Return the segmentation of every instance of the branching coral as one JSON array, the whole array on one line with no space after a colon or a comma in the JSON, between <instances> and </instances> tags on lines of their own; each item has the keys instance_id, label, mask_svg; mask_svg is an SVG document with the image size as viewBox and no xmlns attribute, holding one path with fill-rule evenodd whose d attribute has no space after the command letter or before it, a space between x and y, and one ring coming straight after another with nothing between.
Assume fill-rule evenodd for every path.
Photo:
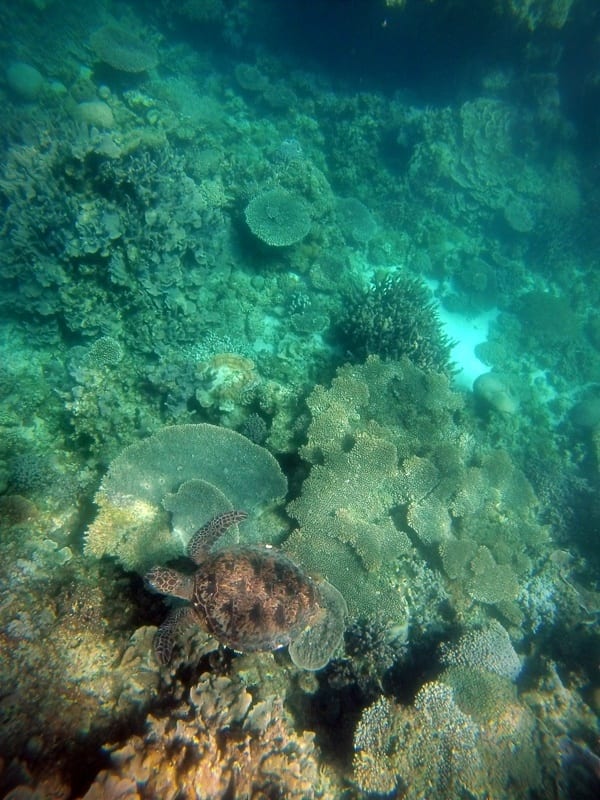
<instances>
[{"instance_id":1,"label":"branching coral","mask_svg":"<svg viewBox=\"0 0 600 800\"><path fill-rule=\"evenodd\" d=\"M441 659L443 663L454 666L472 668L497 674L515 680L521 670L522 665L519 657L513 647L507 632L500 623L492 619L485 629L469 631L461 636L456 643L443 645L441 651Z\"/></svg>"},{"instance_id":2,"label":"branching coral","mask_svg":"<svg viewBox=\"0 0 600 800\"><path fill-rule=\"evenodd\" d=\"M344 313L340 326L346 348L359 360L373 353L387 359L399 359L405 355L416 365L423 369L435 372L450 373L449 361L451 342L443 333L428 289L420 280L399 274L391 274L381 278L375 278L367 288L357 291L346 299Z\"/></svg>"}]
</instances>

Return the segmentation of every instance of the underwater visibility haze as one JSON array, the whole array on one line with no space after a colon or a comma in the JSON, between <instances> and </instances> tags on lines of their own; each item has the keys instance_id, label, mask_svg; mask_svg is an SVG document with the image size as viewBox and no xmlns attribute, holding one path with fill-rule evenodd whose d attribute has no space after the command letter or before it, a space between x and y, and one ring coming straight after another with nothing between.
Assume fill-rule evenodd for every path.
<instances>
[{"instance_id":1,"label":"underwater visibility haze","mask_svg":"<svg viewBox=\"0 0 600 800\"><path fill-rule=\"evenodd\" d=\"M437 800L597 800L600 786L600 5L594 0L220 0L0 0L0 797L10 800L366 800L378 797Z\"/></svg>"}]
</instances>

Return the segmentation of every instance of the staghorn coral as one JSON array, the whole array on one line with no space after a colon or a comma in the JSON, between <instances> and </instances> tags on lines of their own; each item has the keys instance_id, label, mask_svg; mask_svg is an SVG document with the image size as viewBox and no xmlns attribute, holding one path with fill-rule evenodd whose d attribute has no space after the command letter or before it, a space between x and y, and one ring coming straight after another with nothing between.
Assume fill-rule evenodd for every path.
<instances>
[{"instance_id":1,"label":"staghorn coral","mask_svg":"<svg viewBox=\"0 0 600 800\"><path fill-rule=\"evenodd\" d=\"M144 72L154 68L158 62L158 56L156 51L147 41L143 41L136 36L132 32L120 25L114 24L108 24L95 31L90 38L90 43L94 52L99 59L117 70L132 73Z\"/></svg>"},{"instance_id":2,"label":"staghorn coral","mask_svg":"<svg viewBox=\"0 0 600 800\"><path fill-rule=\"evenodd\" d=\"M240 800L258 800L265 797L283 797L300 800L309 800L317 796L322 782L313 734L309 732L296 733L279 699L275 695L256 701L237 677L219 677L204 673L190 692L189 704L184 702L167 716L148 716L145 735L132 737L122 746L112 748L110 769L100 772L83 800L104 800L120 790L127 793L122 795L140 800L175 800L182 797L198 797L200 792L203 800L221 800L232 796Z\"/></svg>"},{"instance_id":3,"label":"staghorn coral","mask_svg":"<svg viewBox=\"0 0 600 800\"><path fill-rule=\"evenodd\" d=\"M449 363L451 343L442 331L429 290L421 280L397 273L375 278L368 287L357 290L345 299L345 307L339 326L344 345L358 361L369 354L376 354L385 359L400 359L406 355L416 366L428 371L450 374L451 368Z\"/></svg>"},{"instance_id":4,"label":"staghorn coral","mask_svg":"<svg viewBox=\"0 0 600 800\"><path fill-rule=\"evenodd\" d=\"M310 215L303 201L286 190L277 188L262 193L253 198L247 206L245 212L246 221L251 231L260 239L268 245L276 247L286 246L299 242L308 234L311 226L311 220Z\"/></svg>"},{"instance_id":5,"label":"staghorn coral","mask_svg":"<svg viewBox=\"0 0 600 800\"><path fill-rule=\"evenodd\" d=\"M286 481L276 461L267 451L236 432L208 424L168 426L149 438L129 446L112 463L95 498L99 508L97 518L88 528L85 541L85 554L97 556L113 555L124 567L142 572L147 568L181 554L186 543L195 505L196 529L218 512L233 507L251 510L271 503L286 494ZM182 515L174 521L174 532L170 530L166 509L175 507ZM195 491L197 485L188 482L199 480L210 485L210 491ZM228 506L220 509L215 507L221 494L225 496Z\"/></svg>"}]
</instances>

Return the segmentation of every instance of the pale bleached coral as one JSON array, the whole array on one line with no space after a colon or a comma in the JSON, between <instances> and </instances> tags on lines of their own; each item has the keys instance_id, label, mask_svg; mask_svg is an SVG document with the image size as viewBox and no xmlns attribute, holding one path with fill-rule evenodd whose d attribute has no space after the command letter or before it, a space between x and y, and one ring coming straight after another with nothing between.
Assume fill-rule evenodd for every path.
<instances>
[{"instance_id":1,"label":"pale bleached coral","mask_svg":"<svg viewBox=\"0 0 600 800\"><path fill-rule=\"evenodd\" d=\"M401 787L405 790L404 796L412 800L424 796L453 798L465 795L483 797L485 792L483 764L477 746L478 729L473 721L456 706L450 688L440 683L430 683L421 688L415 699L414 708L403 708L382 697L363 713L355 734L354 777L363 790L386 794Z\"/></svg>"},{"instance_id":2,"label":"pale bleached coral","mask_svg":"<svg viewBox=\"0 0 600 800\"><path fill-rule=\"evenodd\" d=\"M216 414L218 419L229 427L236 427L250 414L247 408L257 396L261 379L255 368L255 363L247 357L235 353L225 352L212 355L205 361L199 363L196 370L197 387L194 395L201 407Z\"/></svg>"},{"instance_id":3,"label":"pale bleached coral","mask_svg":"<svg viewBox=\"0 0 600 800\"><path fill-rule=\"evenodd\" d=\"M522 667L522 663L513 646L507 631L497 620L491 620L485 628L477 630L468 631L459 638L457 642L450 644L443 644L441 648L441 656L442 664L472 668L497 674L515 680L518 676Z\"/></svg>"}]
</instances>

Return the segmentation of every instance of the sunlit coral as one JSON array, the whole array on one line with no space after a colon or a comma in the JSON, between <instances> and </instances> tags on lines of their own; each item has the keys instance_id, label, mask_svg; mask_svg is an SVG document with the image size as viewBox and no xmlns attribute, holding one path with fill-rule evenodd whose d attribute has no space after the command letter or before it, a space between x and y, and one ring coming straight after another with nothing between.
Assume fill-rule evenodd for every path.
<instances>
[{"instance_id":1,"label":"sunlit coral","mask_svg":"<svg viewBox=\"0 0 600 800\"><path fill-rule=\"evenodd\" d=\"M308 732L296 733L280 701L273 696L257 702L238 680L204 674L190 693L189 704L183 702L170 716L148 716L146 733L142 736L133 736L125 745L111 751L111 767L98 775L95 782L85 796L85 800L109 797L109 787L137 788L132 797L167 800L183 797L195 798L201 795L204 800L219 800L234 796L240 800L257 800L268 795L305 800L316 797L320 780L314 734Z\"/></svg>"}]
</instances>

